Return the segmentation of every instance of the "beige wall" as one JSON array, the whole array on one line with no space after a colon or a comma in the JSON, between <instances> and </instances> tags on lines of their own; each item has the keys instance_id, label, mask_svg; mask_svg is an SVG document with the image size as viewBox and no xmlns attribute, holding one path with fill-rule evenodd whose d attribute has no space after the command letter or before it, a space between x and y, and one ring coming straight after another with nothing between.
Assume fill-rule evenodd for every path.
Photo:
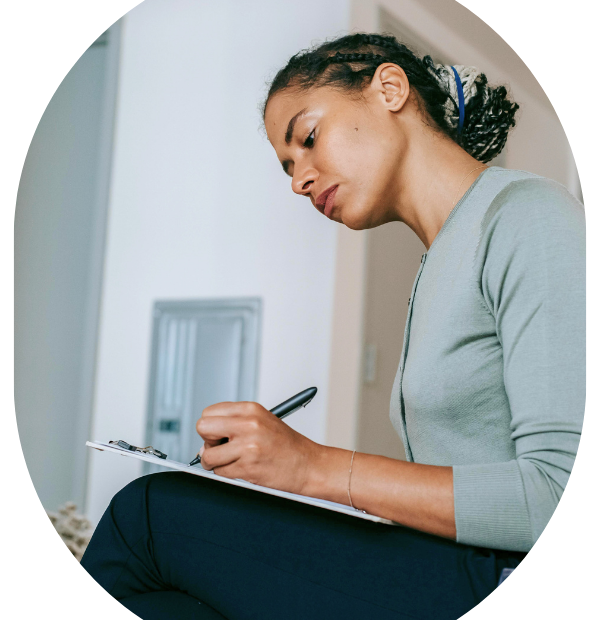
<instances>
[{"instance_id":1,"label":"beige wall","mask_svg":"<svg viewBox=\"0 0 600 620\"><path fill-rule=\"evenodd\" d=\"M366 260L366 231L356 231L340 226L337 230L337 241L331 349L329 379L329 391L327 411L328 420L326 432L326 444L351 450L355 447L357 434L361 378L360 379L363 336L364 293Z\"/></svg>"},{"instance_id":2,"label":"beige wall","mask_svg":"<svg viewBox=\"0 0 600 620\"><path fill-rule=\"evenodd\" d=\"M352 319L340 321L334 331L332 362L339 360L344 363L331 371L328 442L334 445L402 458L402 446L388 418L390 392L400 356L408 298L424 247L412 232L403 225L394 224L363 232L350 234L340 228L338 235L346 241L338 246L336 279L346 282L345 286L337 285L334 301L334 321L343 314ZM507 84L512 96L520 105L516 126L497 164L508 168L523 169L557 180L575 194L581 196L574 160L562 126L542 88L526 66L501 37L466 8L451 0L352 0L352 30L374 32L395 27L412 46L422 47L422 53L437 53L445 61L476 66L488 76L490 82ZM375 377L365 383L364 351L375 351ZM344 399L333 402L336 395L344 393Z\"/></svg>"},{"instance_id":3,"label":"beige wall","mask_svg":"<svg viewBox=\"0 0 600 620\"><path fill-rule=\"evenodd\" d=\"M366 269L363 339L364 344L371 347L370 355L374 358L372 367L366 368L366 356L363 352L362 386L360 393L356 449L364 452L404 459L402 442L392 426L388 416L390 393L399 360L410 295L415 275L425 248L416 235L404 224L398 222L379 227L370 231L368 235Z\"/></svg>"}]
</instances>

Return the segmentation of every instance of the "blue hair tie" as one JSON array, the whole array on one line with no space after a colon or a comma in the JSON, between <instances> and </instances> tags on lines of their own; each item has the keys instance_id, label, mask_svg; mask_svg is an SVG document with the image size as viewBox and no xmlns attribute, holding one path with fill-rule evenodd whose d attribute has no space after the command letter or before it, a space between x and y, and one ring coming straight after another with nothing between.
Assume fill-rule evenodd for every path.
<instances>
[{"instance_id":1,"label":"blue hair tie","mask_svg":"<svg viewBox=\"0 0 600 620\"><path fill-rule=\"evenodd\" d=\"M454 66L452 66L457 87L458 98L459 114L459 118L457 134L460 136L463 127L464 119L464 96L462 84L458 73Z\"/></svg>"}]
</instances>

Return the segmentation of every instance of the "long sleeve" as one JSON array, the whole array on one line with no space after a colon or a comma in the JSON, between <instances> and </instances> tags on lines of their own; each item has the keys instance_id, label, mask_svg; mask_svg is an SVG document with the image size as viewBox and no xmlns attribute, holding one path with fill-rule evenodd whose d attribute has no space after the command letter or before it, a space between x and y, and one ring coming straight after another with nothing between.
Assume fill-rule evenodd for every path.
<instances>
[{"instance_id":1,"label":"long sleeve","mask_svg":"<svg viewBox=\"0 0 600 620\"><path fill-rule=\"evenodd\" d=\"M505 391L510 407L510 429L516 452L516 460L497 463L454 465L454 483L457 541L469 544L523 551L528 551L546 526L562 495L574 462L582 426L585 398L585 226L583 208L562 186L545 179L512 182L497 195L482 221L482 232L477 252L479 287L488 310L494 318L497 336L502 348Z\"/></svg>"}]
</instances>

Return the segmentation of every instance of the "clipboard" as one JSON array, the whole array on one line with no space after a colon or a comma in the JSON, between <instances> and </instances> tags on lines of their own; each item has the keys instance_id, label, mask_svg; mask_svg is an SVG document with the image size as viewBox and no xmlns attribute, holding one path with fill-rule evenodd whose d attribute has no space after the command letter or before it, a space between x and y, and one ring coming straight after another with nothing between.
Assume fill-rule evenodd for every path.
<instances>
[{"instance_id":1,"label":"clipboard","mask_svg":"<svg viewBox=\"0 0 600 620\"><path fill-rule=\"evenodd\" d=\"M119 454L125 457L137 459L166 467L175 470L215 480L223 483L229 484L280 497L370 521L398 526L396 522L370 514L358 509L331 501L310 497L270 488L254 484L241 479L233 479L220 476L211 471L204 470L201 465L191 467L184 463L140 452L135 452L102 442L96 441L87 441L86 445L97 450Z\"/></svg>"}]
</instances>

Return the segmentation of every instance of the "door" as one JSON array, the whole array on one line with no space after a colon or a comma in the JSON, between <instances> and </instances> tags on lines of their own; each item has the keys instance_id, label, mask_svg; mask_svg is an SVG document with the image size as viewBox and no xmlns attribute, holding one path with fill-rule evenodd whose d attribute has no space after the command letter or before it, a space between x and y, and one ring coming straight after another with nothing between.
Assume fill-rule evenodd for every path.
<instances>
[{"instance_id":1,"label":"door","mask_svg":"<svg viewBox=\"0 0 600 620\"><path fill-rule=\"evenodd\" d=\"M203 409L212 404L225 401L256 400L261 314L261 302L259 298L235 299L174 301L155 302L152 343L152 357L149 386L147 425L147 443L166 453L170 459L185 462L190 461L203 444L195 429L195 423L201 416ZM148 463L144 465L146 473L157 471L161 468Z\"/></svg>"}]
</instances>

